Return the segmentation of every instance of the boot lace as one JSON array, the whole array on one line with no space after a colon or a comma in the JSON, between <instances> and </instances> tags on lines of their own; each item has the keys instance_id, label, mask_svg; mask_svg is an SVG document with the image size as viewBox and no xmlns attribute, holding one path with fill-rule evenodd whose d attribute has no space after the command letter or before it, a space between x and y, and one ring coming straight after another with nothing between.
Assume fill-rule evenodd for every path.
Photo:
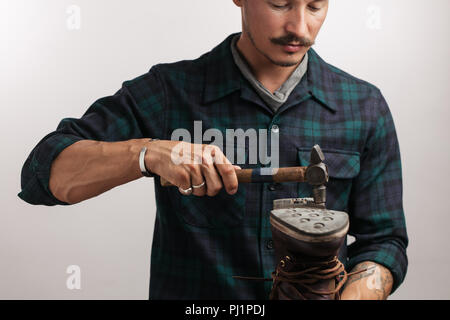
<instances>
[{"instance_id":1,"label":"boot lace","mask_svg":"<svg viewBox=\"0 0 450 320\"><path fill-rule=\"evenodd\" d=\"M232 276L236 279L247 280L273 281L273 284L270 298L273 299L279 285L284 282L297 285L301 288L303 293L311 293L319 295L336 295L339 300L340 296L339 293L349 276L367 271L367 268L353 272L347 273L343 264L335 255L331 260L322 262L301 262L302 270L298 271L286 271L285 268L288 263L293 263L291 257L287 256L284 259L280 260L275 271L271 273L271 278L244 277L238 276ZM312 287L319 282L325 280L330 280L335 278L336 284L335 289L329 290L319 290ZM301 299L306 299L304 295L294 286L290 287Z\"/></svg>"}]
</instances>

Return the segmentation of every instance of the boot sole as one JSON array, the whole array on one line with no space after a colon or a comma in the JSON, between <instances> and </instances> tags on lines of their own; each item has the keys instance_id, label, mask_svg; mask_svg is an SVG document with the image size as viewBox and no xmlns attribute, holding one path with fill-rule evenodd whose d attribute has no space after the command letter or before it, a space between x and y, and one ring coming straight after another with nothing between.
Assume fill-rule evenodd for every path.
<instances>
[{"instance_id":1,"label":"boot sole","mask_svg":"<svg viewBox=\"0 0 450 320\"><path fill-rule=\"evenodd\" d=\"M336 211L319 208L306 208L285 208L272 210L270 216L270 222L272 226L281 232L295 239L310 242L328 242L346 235L349 228L349 219L347 213L340 211Z\"/></svg>"},{"instance_id":2,"label":"boot sole","mask_svg":"<svg viewBox=\"0 0 450 320\"><path fill-rule=\"evenodd\" d=\"M313 198L286 198L282 199L277 199L273 201L273 209L292 208L300 208L309 207L309 208L313 207L317 208L326 209L325 204L315 204Z\"/></svg>"}]
</instances>

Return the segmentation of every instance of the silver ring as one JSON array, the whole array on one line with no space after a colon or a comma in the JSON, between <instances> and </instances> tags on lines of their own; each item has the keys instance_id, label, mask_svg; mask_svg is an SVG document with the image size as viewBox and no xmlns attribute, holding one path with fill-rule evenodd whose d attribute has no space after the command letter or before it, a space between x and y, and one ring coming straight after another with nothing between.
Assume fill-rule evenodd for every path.
<instances>
[{"instance_id":1,"label":"silver ring","mask_svg":"<svg viewBox=\"0 0 450 320\"><path fill-rule=\"evenodd\" d=\"M205 181L204 180L201 184L197 185L192 185L192 188L196 189L199 188L203 187L205 185Z\"/></svg>"},{"instance_id":2,"label":"silver ring","mask_svg":"<svg viewBox=\"0 0 450 320\"><path fill-rule=\"evenodd\" d=\"M191 187L187 189L183 189L180 187L179 186L179 191L184 195L191 195L193 191L192 187Z\"/></svg>"}]
</instances>

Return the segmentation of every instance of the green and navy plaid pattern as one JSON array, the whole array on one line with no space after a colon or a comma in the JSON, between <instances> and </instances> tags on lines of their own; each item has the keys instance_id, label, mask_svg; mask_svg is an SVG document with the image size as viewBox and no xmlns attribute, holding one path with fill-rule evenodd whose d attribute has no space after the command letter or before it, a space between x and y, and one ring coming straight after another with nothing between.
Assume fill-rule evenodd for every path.
<instances>
[{"instance_id":1,"label":"green and navy plaid pattern","mask_svg":"<svg viewBox=\"0 0 450 320\"><path fill-rule=\"evenodd\" d=\"M406 248L408 240L402 203L402 177L399 146L393 121L387 103L377 88L324 62L313 49L309 50L308 71L285 103L275 113L261 99L234 64L230 49L231 35L214 49L195 60L156 65L146 74L125 82L114 95L101 98L94 102L80 119L64 118L55 131L43 138L27 158L22 171L22 190L18 196L30 204L67 205L50 194L48 185L51 162L62 150L78 140L120 141L148 137L170 140L173 130L180 128L188 129L194 137L194 121L202 121L202 131L212 128L221 130L225 136L225 129L267 129L270 135L273 125L278 126L280 140L280 166L308 166L311 147L318 143L324 152L330 175L327 191L327 208L335 210L347 211L350 217L350 234L357 238L354 243L341 249L340 258L349 270L359 262L370 260L386 266L394 276L394 290L403 282L407 268ZM151 277L149 295L150 299L268 299L271 282L233 280L232 275L269 277L275 266L269 218L273 200L283 198L312 197L311 187L303 183L268 183L240 184L237 194L230 196L223 190L215 197L182 196L175 187L163 188L157 176L155 182L157 209L151 260ZM263 167L259 163L253 164L238 164L244 168ZM248 144L245 148L248 162Z\"/></svg>"}]
</instances>

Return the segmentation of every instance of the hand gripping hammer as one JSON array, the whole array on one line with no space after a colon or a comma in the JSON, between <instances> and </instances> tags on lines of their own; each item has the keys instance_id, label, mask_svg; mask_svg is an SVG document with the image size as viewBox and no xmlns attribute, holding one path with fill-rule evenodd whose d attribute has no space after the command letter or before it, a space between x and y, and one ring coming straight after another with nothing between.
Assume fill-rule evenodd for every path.
<instances>
[{"instance_id":1,"label":"hand gripping hammer","mask_svg":"<svg viewBox=\"0 0 450 320\"><path fill-rule=\"evenodd\" d=\"M310 158L310 164L306 167L265 168L267 167L260 168L235 170L239 183L255 183L286 182L308 182L313 188L313 198L316 205L324 206L326 199L326 189L325 185L328 181L329 177L328 172L328 168L324 162L325 158L319 145L314 145L311 151ZM174 185L161 177L161 185L165 187Z\"/></svg>"}]
</instances>

